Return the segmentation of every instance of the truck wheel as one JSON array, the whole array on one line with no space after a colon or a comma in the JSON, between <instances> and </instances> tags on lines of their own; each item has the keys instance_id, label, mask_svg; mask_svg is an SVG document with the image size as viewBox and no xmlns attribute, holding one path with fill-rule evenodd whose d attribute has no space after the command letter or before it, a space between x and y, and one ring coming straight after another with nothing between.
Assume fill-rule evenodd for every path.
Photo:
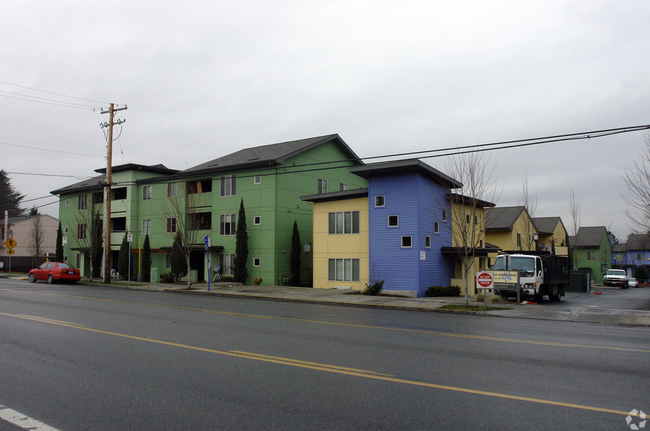
<instances>
[{"instance_id":1,"label":"truck wheel","mask_svg":"<svg viewBox=\"0 0 650 431\"><path fill-rule=\"evenodd\" d=\"M561 300L562 295L558 292L555 298L555 300L556 302L560 302Z\"/></svg>"},{"instance_id":2,"label":"truck wheel","mask_svg":"<svg viewBox=\"0 0 650 431\"><path fill-rule=\"evenodd\" d=\"M537 301L538 305L540 303L543 301L543 294L539 293L536 293L534 297L536 303Z\"/></svg>"}]
</instances>

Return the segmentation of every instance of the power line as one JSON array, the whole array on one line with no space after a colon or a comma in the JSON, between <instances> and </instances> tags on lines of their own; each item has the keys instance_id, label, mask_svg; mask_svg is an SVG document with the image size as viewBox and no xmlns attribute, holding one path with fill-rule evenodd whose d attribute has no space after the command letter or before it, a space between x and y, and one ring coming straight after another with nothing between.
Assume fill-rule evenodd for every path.
<instances>
[{"instance_id":1,"label":"power line","mask_svg":"<svg viewBox=\"0 0 650 431\"><path fill-rule=\"evenodd\" d=\"M68 98L79 100L101 104L109 104L106 102L94 100L76 97L63 94L34 88L20 85L7 82L3 81L0 81L0 84L3 84L21 88L28 89L34 91L55 95Z\"/></svg>"},{"instance_id":2,"label":"power line","mask_svg":"<svg viewBox=\"0 0 650 431\"><path fill-rule=\"evenodd\" d=\"M69 152L67 151L50 149L46 148L34 147L22 145L0 142L0 145L2 145L22 148L36 150L52 152L75 155L92 157L103 158L106 156L81 153Z\"/></svg>"},{"instance_id":3,"label":"power line","mask_svg":"<svg viewBox=\"0 0 650 431\"><path fill-rule=\"evenodd\" d=\"M85 176L64 175L58 174L48 174L36 173L16 172L12 172L4 171L8 174L15 175L29 175L34 176L55 177L62 177L80 179L88 179L93 177Z\"/></svg>"},{"instance_id":4,"label":"power line","mask_svg":"<svg viewBox=\"0 0 650 431\"><path fill-rule=\"evenodd\" d=\"M14 99L32 102L65 107L81 109L96 109L96 106L87 105L56 100L16 93L0 90L0 93L7 93L5 94L0 94L0 96ZM7 94L12 95L14 96L8 96Z\"/></svg>"}]
</instances>

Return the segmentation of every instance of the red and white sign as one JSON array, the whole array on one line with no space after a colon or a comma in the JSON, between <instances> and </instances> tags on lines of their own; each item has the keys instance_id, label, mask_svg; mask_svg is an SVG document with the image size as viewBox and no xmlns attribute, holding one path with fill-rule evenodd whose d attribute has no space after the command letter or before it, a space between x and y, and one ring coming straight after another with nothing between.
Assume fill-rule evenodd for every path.
<instances>
[{"instance_id":1,"label":"red and white sign","mask_svg":"<svg viewBox=\"0 0 650 431\"><path fill-rule=\"evenodd\" d=\"M478 272L476 276L477 282L477 288L480 289L492 289L494 280L493 275L491 272Z\"/></svg>"}]
</instances>

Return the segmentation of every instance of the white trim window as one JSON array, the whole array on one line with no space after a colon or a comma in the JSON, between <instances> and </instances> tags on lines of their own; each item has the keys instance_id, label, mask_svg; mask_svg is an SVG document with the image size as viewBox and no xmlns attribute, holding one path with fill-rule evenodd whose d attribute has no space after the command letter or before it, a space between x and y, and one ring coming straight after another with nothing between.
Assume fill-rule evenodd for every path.
<instances>
[{"instance_id":1,"label":"white trim window","mask_svg":"<svg viewBox=\"0 0 650 431\"><path fill-rule=\"evenodd\" d=\"M81 240L85 240L87 237L87 224L83 223L79 223L78 225L77 223L77 239Z\"/></svg>"},{"instance_id":2,"label":"white trim window","mask_svg":"<svg viewBox=\"0 0 650 431\"><path fill-rule=\"evenodd\" d=\"M429 236L425 236L425 248L431 248L431 237Z\"/></svg>"},{"instance_id":3,"label":"white trim window","mask_svg":"<svg viewBox=\"0 0 650 431\"><path fill-rule=\"evenodd\" d=\"M439 234L439 224L440 223L436 222L434 224L434 232L435 234Z\"/></svg>"},{"instance_id":4,"label":"white trim window","mask_svg":"<svg viewBox=\"0 0 650 431\"><path fill-rule=\"evenodd\" d=\"M175 217L171 217L166 219L166 229L167 233L176 233L177 227L177 221Z\"/></svg>"},{"instance_id":5,"label":"white trim window","mask_svg":"<svg viewBox=\"0 0 650 431\"><path fill-rule=\"evenodd\" d=\"M170 198L175 198L177 195L177 183L173 182L167 184L167 197Z\"/></svg>"},{"instance_id":6,"label":"white trim window","mask_svg":"<svg viewBox=\"0 0 650 431\"><path fill-rule=\"evenodd\" d=\"M333 281L360 281L360 263L359 259L328 259L328 280Z\"/></svg>"},{"instance_id":7,"label":"white trim window","mask_svg":"<svg viewBox=\"0 0 650 431\"><path fill-rule=\"evenodd\" d=\"M83 195L79 195L78 200L78 210L86 210L87 208L87 195L85 194L81 194Z\"/></svg>"},{"instance_id":8,"label":"white trim window","mask_svg":"<svg viewBox=\"0 0 650 431\"><path fill-rule=\"evenodd\" d=\"M223 236L230 236L236 234L236 214L221 214L220 217L220 229L219 234Z\"/></svg>"},{"instance_id":9,"label":"white trim window","mask_svg":"<svg viewBox=\"0 0 650 431\"><path fill-rule=\"evenodd\" d=\"M404 248L412 248L412 237L410 236L402 236L401 239L401 247Z\"/></svg>"},{"instance_id":10,"label":"white trim window","mask_svg":"<svg viewBox=\"0 0 650 431\"><path fill-rule=\"evenodd\" d=\"M152 185L144 185L142 190L143 192L142 199L145 200L151 200L152 198Z\"/></svg>"},{"instance_id":11,"label":"white trim window","mask_svg":"<svg viewBox=\"0 0 650 431\"><path fill-rule=\"evenodd\" d=\"M254 225L261 225L261 216L254 216Z\"/></svg>"},{"instance_id":12,"label":"white trim window","mask_svg":"<svg viewBox=\"0 0 650 431\"><path fill-rule=\"evenodd\" d=\"M375 198L375 207L384 207L385 205L385 195L376 195Z\"/></svg>"},{"instance_id":13,"label":"white trim window","mask_svg":"<svg viewBox=\"0 0 650 431\"><path fill-rule=\"evenodd\" d=\"M224 176L221 176L220 183L220 197L236 196L236 175L228 175Z\"/></svg>"},{"instance_id":14,"label":"white trim window","mask_svg":"<svg viewBox=\"0 0 650 431\"><path fill-rule=\"evenodd\" d=\"M340 191L345 191L349 190L349 185L346 183L340 183Z\"/></svg>"},{"instance_id":15,"label":"white trim window","mask_svg":"<svg viewBox=\"0 0 650 431\"><path fill-rule=\"evenodd\" d=\"M220 275L234 276L235 254L224 253L219 255L220 269Z\"/></svg>"},{"instance_id":16,"label":"white trim window","mask_svg":"<svg viewBox=\"0 0 650 431\"><path fill-rule=\"evenodd\" d=\"M151 234L151 219L143 219L142 222L142 234Z\"/></svg>"},{"instance_id":17,"label":"white trim window","mask_svg":"<svg viewBox=\"0 0 650 431\"><path fill-rule=\"evenodd\" d=\"M349 211L345 212L333 212L329 213L328 221L329 229L329 234L358 234L360 229L359 224L360 224L359 217L359 211Z\"/></svg>"},{"instance_id":18,"label":"white trim window","mask_svg":"<svg viewBox=\"0 0 650 431\"><path fill-rule=\"evenodd\" d=\"M328 180L326 179L320 179L319 177L318 182L318 194L327 193L328 191Z\"/></svg>"},{"instance_id":19,"label":"white trim window","mask_svg":"<svg viewBox=\"0 0 650 431\"><path fill-rule=\"evenodd\" d=\"M253 266L256 267L260 267L261 265L261 258L257 257L253 259Z\"/></svg>"},{"instance_id":20,"label":"white trim window","mask_svg":"<svg viewBox=\"0 0 650 431\"><path fill-rule=\"evenodd\" d=\"M389 215L388 218L388 227L398 227L399 225L399 216L397 215Z\"/></svg>"},{"instance_id":21,"label":"white trim window","mask_svg":"<svg viewBox=\"0 0 650 431\"><path fill-rule=\"evenodd\" d=\"M254 184L259 185L257 184L261 184L261 175L257 175L255 176L254 177Z\"/></svg>"}]
</instances>

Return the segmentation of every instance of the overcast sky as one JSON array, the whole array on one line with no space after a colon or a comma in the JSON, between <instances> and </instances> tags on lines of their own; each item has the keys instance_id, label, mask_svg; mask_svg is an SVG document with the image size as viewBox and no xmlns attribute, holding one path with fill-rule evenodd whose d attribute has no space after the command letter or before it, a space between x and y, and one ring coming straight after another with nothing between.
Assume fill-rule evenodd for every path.
<instances>
[{"instance_id":1,"label":"overcast sky","mask_svg":"<svg viewBox=\"0 0 650 431\"><path fill-rule=\"evenodd\" d=\"M105 138L99 124L109 118L99 112L111 102L129 107L116 117L126 119L114 149L114 163L162 164L180 170L246 147L336 133L361 157L648 124L648 102L650 94L650 2L585 0L503 1L259 1L217 2L195 1L5 1L0 18L0 167L10 173L14 185L29 200L49 195L50 191L96 174L93 170L105 166ZM497 184L503 190L497 205L515 205L522 192L522 182L527 175L530 194L538 196L537 216L561 216L570 232L569 195L572 186L581 206L581 226L607 225L623 242L631 230L621 195L626 189L620 176L643 149L641 132L603 138L492 152ZM443 159L426 159L427 163L444 171ZM58 217L57 204L42 207L44 212ZM80 104L84 109L52 105L53 101ZM17 172L75 176L79 178L25 175ZM42 205L55 200L51 198L24 203ZM68 153L34 150L25 147L45 148Z\"/></svg>"}]
</instances>

